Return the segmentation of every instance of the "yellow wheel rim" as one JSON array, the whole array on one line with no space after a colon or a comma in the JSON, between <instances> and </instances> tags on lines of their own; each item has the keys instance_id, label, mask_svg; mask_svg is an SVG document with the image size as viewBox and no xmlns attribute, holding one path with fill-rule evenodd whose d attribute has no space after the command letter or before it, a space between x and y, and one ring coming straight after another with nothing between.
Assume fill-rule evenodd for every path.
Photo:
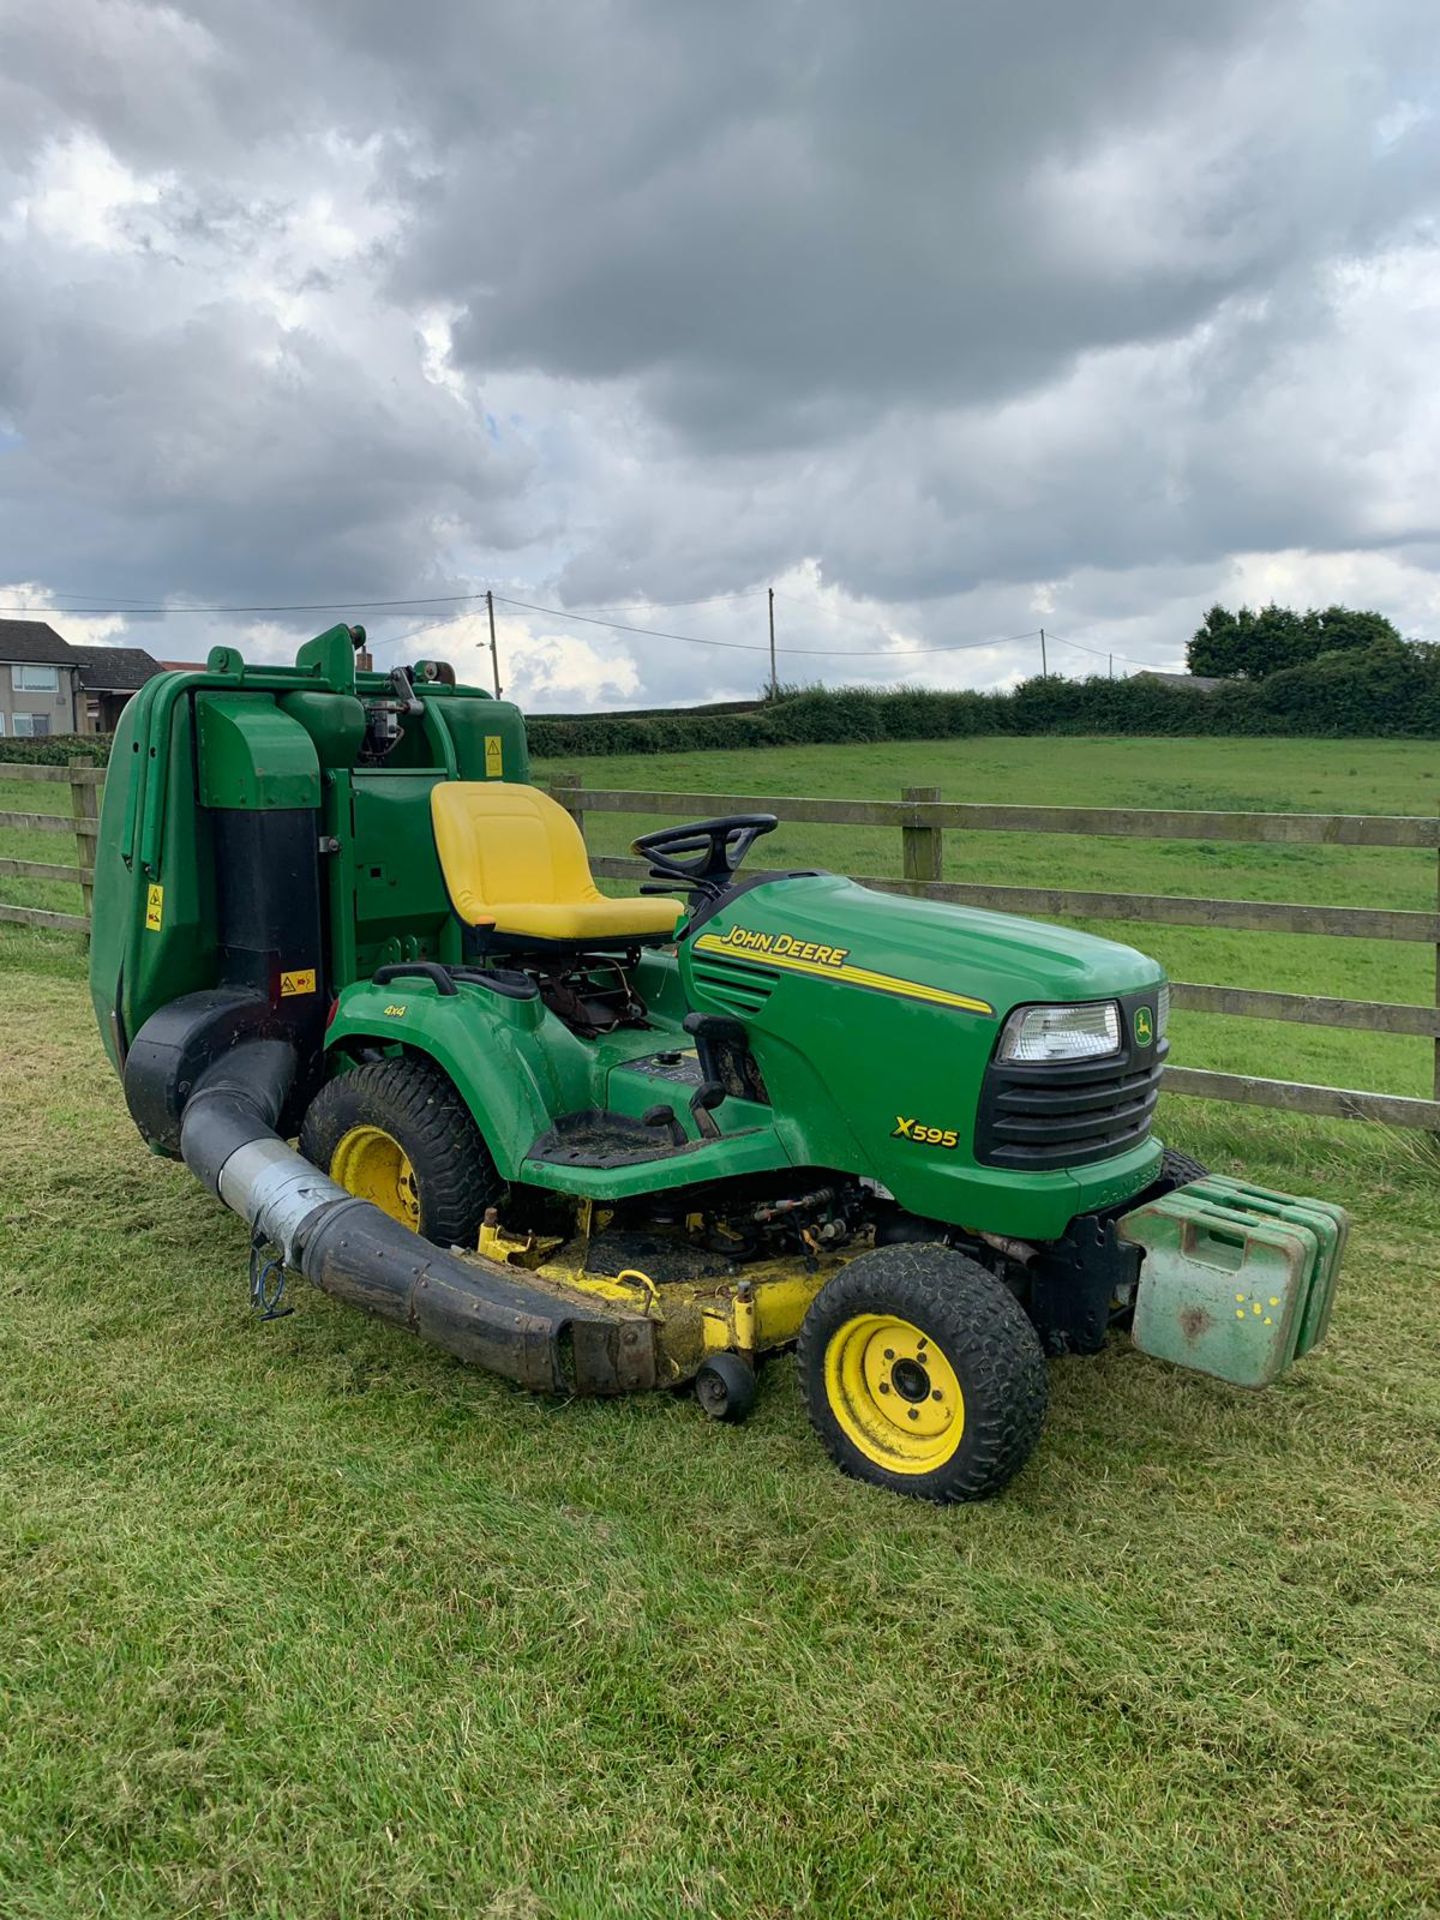
<instances>
[{"instance_id":1,"label":"yellow wheel rim","mask_svg":"<svg viewBox=\"0 0 1440 1920\"><path fill-rule=\"evenodd\" d=\"M869 1460L892 1473L915 1475L930 1473L948 1462L960 1444L965 1424L965 1402L959 1380L948 1358L922 1330L898 1316L865 1313L839 1326L825 1350L824 1375L828 1404L846 1438Z\"/></svg>"},{"instance_id":2,"label":"yellow wheel rim","mask_svg":"<svg viewBox=\"0 0 1440 1920\"><path fill-rule=\"evenodd\" d=\"M399 1142L383 1128L360 1124L343 1135L332 1154L330 1176L347 1191L378 1206L385 1213L418 1234L420 1223L420 1207L413 1166Z\"/></svg>"}]
</instances>

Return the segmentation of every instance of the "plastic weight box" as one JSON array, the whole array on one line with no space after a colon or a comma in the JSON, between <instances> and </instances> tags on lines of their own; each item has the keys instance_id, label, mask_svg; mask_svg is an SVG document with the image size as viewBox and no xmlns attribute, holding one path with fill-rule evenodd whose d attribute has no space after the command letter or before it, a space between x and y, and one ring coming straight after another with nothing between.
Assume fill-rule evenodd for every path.
<instances>
[{"instance_id":1,"label":"plastic weight box","mask_svg":"<svg viewBox=\"0 0 1440 1920\"><path fill-rule=\"evenodd\" d=\"M1251 1389L1266 1386L1325 1336L1348 1231L1348 1214L1334 1204L1288 1195L1215 1174L1185 1186L1132 1212L1119 1222L1119 1237L1143 1249L1132 1333L1135 1345L1148 1354Z\"/></svg>"}]
</instances>

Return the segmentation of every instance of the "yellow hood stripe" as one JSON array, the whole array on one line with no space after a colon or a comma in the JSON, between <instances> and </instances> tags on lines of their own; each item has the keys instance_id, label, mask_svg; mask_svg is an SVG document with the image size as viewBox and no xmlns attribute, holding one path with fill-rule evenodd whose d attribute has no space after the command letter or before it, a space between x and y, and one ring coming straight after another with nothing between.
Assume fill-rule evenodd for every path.
<instances>
[{"instance_id":1,"label":"yellow hood stripe","mask_svg":"<svg viewBox=\"0 0 1440 1920\"><path fill-rule=\"evenodd\" d=\"M696 950L746 962L759 967L770 967L798 972L808 976L847 983L899 996L985 1015L994 1014L994 1007L982 1000L849 964L836 965L800 959L731 944L728 940L714 934L702 934L693 942Z\"/></svg>"}]
</instances>

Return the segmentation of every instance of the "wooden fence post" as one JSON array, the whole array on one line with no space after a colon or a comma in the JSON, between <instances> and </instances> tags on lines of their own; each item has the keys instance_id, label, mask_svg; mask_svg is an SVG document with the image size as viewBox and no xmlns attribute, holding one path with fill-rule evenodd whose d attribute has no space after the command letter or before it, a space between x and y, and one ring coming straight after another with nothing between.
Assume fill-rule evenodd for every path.
<instances>
[{"instance_id":1,"label":"wooden fence post","mask_svg":"<svg viewBox=\"0 0 1440 1920\"><path fill-rule=\"evenodd\" d=\"M943 880L943 834L940 828L928 823L923 815L916 814L902 826L902 873L906 880L924 882ZM940 789L935 787L903 788L901 795L902 802L938 802L941 797Z\"/></svg>"},{"instance_id":2,"label":"wooden fence post","mask_svg":"<svg viewBox=\"0 0 1440 1920\"><path fill-rule=\"evenodd\" d=\"M82 912L87 921L91 920L93 905L93 879L98 831L97 787L92 780L84 781L72 778L70 782L71 802L79 865L82 870L81 882ZM73 757L67 762L71 773L81 770L94 774L93 764L79 757Z\"/></svg>"},{"instance_id":3,"label":"wooden fence post","mask_svg":"<svg viewBox=\"0 0 1440 1920\"><path fill-rule=\"evenodd\" d=\"M551 795L570 815L583 835L584 831L584 812L576 797L582 786L581 777L573 773L562 773L552 776L550 784Z\"/></svg>"}]
</instances>

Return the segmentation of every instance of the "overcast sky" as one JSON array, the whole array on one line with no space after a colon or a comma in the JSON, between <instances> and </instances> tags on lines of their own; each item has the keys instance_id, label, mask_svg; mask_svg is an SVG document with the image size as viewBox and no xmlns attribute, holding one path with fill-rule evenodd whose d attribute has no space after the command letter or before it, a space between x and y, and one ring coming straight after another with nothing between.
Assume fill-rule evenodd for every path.
<instances>
[{"instance_id":1,"label":"overcast sky","mask_svg":"<svg viewBox=\"0 0 1440 1920\"><path fill-rule=\"evenodd\" d=\"M484 681L474 602L367 611L361 602L497 592L719 643L650 640L505 607L500 622L507 690L538 708L669 702L753 691L765 668L766 589L776 587L783 678L1003 685L1036 670L1040 625L1063 672L1180 663L1186 638L1213 599L1376 605L1411 634L1440 640L1440 138L1435 0L724 0L181 0L0 0L0 605L51 607L59 631L194 658L220 638L276 658L329 613L79 617L78 604L330 604L369 625L381 663L438 651Z\"/></svg>"}]
</instances>

